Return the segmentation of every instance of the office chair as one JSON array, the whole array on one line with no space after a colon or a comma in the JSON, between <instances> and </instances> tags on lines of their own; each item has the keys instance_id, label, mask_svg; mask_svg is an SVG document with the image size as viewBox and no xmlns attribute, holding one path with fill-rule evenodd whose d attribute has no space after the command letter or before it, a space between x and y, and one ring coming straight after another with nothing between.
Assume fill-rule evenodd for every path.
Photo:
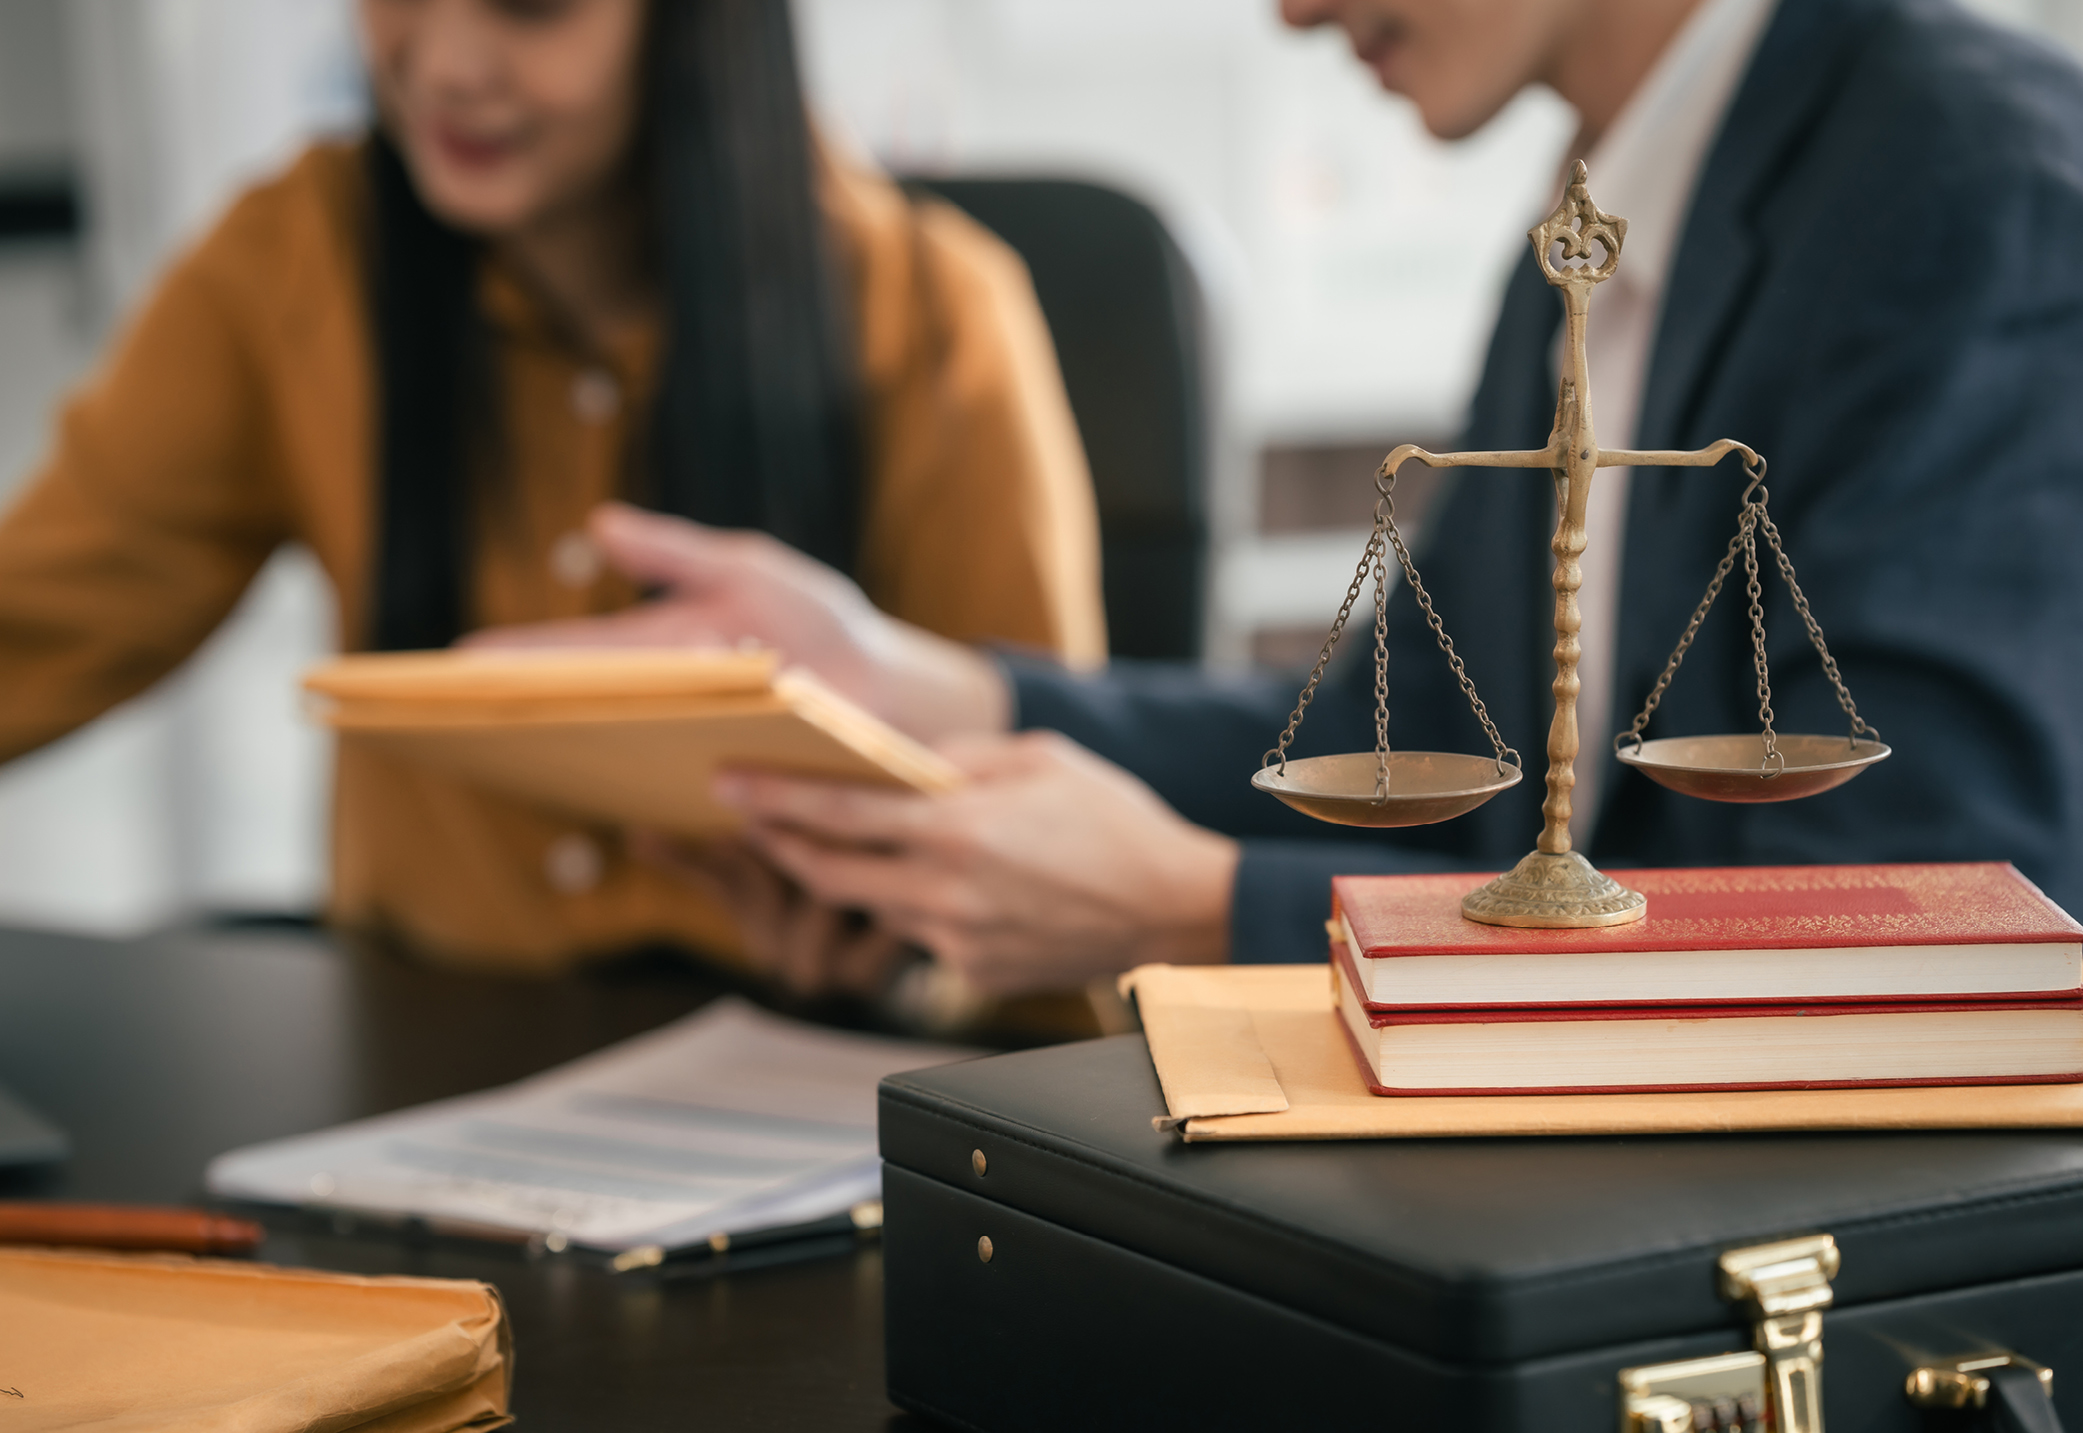
<instances>
[{"instance_id":1,"label":"office chair","mask_svg":"<svg viewBox=\"0 0 2083 1433\"><path fill-rule=\"evenodd\" d=\"M1053 340L1094 480L1101 529L1105 604L1112 654L1118 657L1195 658L1202 650L1208 540L1209 396L1202 289L1180 248L1152 208L1117 190L1084 181L1035 178L913 178L906 187L950 202L1001 237L1025 259Z\"/></svg>"}]
</instances>

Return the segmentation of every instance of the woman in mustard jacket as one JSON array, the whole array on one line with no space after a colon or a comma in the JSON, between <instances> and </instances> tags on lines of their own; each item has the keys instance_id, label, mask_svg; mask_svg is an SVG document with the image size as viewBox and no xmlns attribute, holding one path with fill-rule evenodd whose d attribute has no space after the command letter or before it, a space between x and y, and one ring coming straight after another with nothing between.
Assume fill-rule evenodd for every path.
<instances>
[{"instance_id":1,"label":"woman in mustard jacket","mask_svg":"<svg viewBox=\"0 0 2083 1433\"><path fill-rule=\"evenodd\" d=\"M151 685L206 638L279 543L308 543L335 584L346 649L439 647L474 629L607 613L640 596L583 536L588 513L611 498L770 533L852 574L883 610L953 638L1027 643L1083 664L1104 656L1095 521L1084 459L1025 270L1005 247L949 208L921 204L818 144L805 118L783 0L361 0L379 124L361 143L320 146L244 198L170 273L63 416L53 454L0 524L0 760L35 749ZM596 832L347 746L336 769L332 915L454 961L539 968L659 940L728 955L736 937L718 906Z\"/></svg>"}]
</instances>

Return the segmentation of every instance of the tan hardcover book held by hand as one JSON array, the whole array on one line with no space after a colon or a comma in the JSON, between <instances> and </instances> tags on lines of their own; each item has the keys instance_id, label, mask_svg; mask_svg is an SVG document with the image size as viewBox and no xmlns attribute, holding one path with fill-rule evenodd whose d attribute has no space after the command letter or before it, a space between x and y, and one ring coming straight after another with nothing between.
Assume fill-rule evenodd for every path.
<instances>
[{"instance_id":1,"label":"tan hardcover book held by hand","mask_svg":"<svg viewBox=\"0 0 2083 1433\"><path fill-rule=\"evenodd\" d=\"M342 737L574 817L699 837L730 829L738 820L711 798L711 777L719 767L759 768L931 792L959 786L962 774L940 756L844 699L801 670L781 670L774 652L710 650L477 650L346 655L314 669L303 680L319 717Z\"/></svg>"},{"instance_id":2,"label":"tan hardcover book held by hand","mask_svg":"<svg viewBox=\"0 0 2083 1433\"><path fill-rule=\"evenodd\" d=\"M88 1427L107 1432L239 1429L241 1433L459 1433L507 1426L512 1357L504 1308L492 1287L471 1281L341 1275L224 1260L0 1248L0 1425L15 1433Z\"/></svg>"}]
</instances>

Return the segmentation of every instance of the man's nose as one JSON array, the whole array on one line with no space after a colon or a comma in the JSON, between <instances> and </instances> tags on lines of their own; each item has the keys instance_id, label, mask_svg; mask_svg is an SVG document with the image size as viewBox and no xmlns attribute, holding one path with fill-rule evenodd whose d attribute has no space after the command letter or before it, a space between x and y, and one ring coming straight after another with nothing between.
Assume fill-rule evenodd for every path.
<instances>
[{"instance_id":1,"label":"man's nose","mask_svg":"<svg viewBox=\"0 0 2083 1433\"><path fill-rule=\"evenodd\" d=\"M1280 12L1284 23L1297 28L1307 28L1332 22L1337 18L1341 0L1280 0Z\"/></svg>"}]
</instances>

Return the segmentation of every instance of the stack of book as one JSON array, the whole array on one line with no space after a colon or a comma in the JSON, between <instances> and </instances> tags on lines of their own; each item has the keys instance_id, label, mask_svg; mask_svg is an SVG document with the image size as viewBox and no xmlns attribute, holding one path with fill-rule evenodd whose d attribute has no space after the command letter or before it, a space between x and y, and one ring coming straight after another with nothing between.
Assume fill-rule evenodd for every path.
<instances>
[{"instance_id":1,"label":"stack of book","mask_svg":"<svg viewBox=\"0 0 2083 1433\"><path fill-rule=\"evenodd\" d=\"M2083 1082L2083 928L2006 863L1655 870L1611 873L1648 897L1648 918L1632 925L1594 930L1528 930L1479 925L1460 916L1460 898L1488 878L1480 875L1350 876L1333 880L1332 961L1334 1002L1365 1079L1376 1094L1440 1096Z\"/></svg>"}]
</instances>

